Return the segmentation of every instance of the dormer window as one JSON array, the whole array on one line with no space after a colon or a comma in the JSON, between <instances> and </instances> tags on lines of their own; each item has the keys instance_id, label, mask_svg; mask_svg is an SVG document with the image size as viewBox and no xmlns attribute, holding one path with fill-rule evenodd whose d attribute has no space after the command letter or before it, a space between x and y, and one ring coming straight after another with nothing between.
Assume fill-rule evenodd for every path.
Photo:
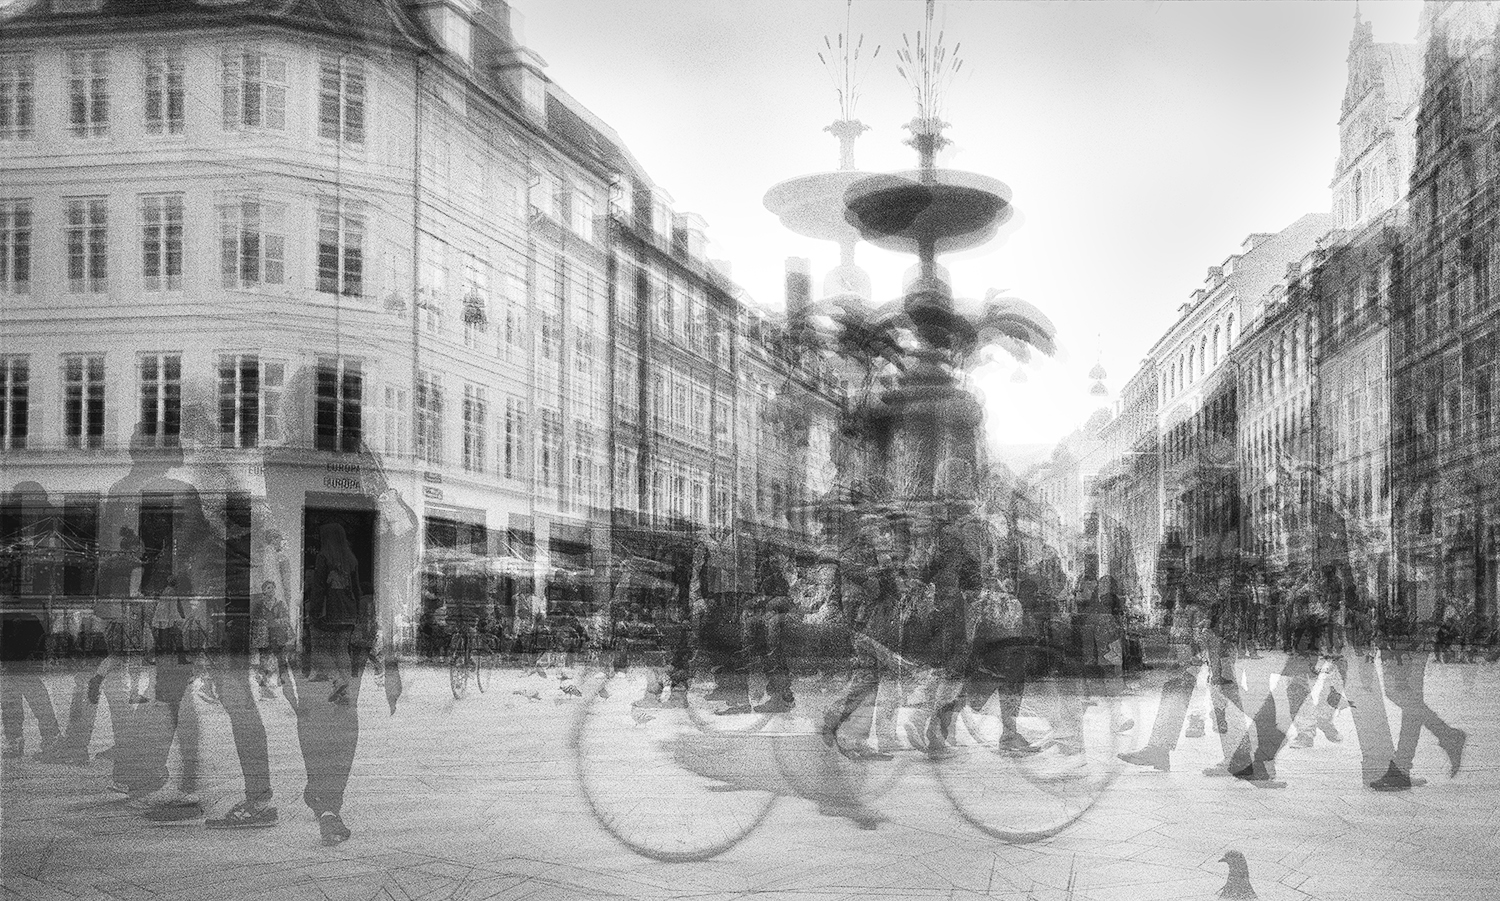
<instances>
[{"instance_id":1,"label":"dormer window","mask_svg":"<svg viewBox=\"0 0 1500 901\"><path fill-rule=\"evenodd\" d=\"M447 51L460 59L467 65L471 63L472 49L472 26L465 16L453 9L444 9L443 13L441 34L444 47Z\"/></svg>"},{"instance_id":2,"label":"dormer window","mask_svg":"<svg viewBox=\"0 0 1500 901\"><path fill-rule=\"evenodd\" d=\"M545 83L541 75L532 69L523 67L521 76L522 94L522 99L528 113L545 122L546 116L546 90Z\"/></svg>"}]
</instances>

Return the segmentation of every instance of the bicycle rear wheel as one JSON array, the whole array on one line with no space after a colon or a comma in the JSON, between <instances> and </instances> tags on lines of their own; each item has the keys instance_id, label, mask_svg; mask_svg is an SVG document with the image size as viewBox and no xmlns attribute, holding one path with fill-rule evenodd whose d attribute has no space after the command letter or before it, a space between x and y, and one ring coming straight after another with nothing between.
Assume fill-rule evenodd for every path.
<instances>
[{"instance_id":1,"label":"bicycle rear wheel","mask_svg":"<svg viewBox=\"0 0 1500 901\"><path fill-rule=\"evenodd\" d=\"M682 708L648 708L636 706L647 684L644 675L622 674L607 680L609 692L602 692L606 679L596 675L584 688L584 696L569 740L583 797L597 823L617 841L641 856L668 862L703 861L730 850L759 826L775 804L777 777L765 746L746 737L704 735Z\"/></svg>"},{"instance_id":2,"label":"bicycle rear wheel","mask_svg":"<svg viewBox=\"0 0 1500 901\"><path fill-rule=\"evenodd\" d=\"M456 701L466 696L473 673L472 659L467 639L462 636L455 636L450 645L448 656L448 665L451 691Z\"/></svg>"}]
</instances>

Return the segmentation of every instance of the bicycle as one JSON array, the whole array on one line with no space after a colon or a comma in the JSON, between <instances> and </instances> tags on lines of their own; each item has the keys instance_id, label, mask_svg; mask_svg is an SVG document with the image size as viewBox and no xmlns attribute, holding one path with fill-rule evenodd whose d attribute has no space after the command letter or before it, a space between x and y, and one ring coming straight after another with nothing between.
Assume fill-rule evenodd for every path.
<instances>
[{"instance_id":1,"label":"bicycle","mask_svg":"<svg viewBox=\"0 0 1500 901\"><path fill-rule=\"evenodd\" d=\"M456 701L467 695L469 683L473 682L483 694L494 670L493 645L488 636L480 634L474 625L456 625L451 629L446 655L452 692Z\"/></svg>"},{"instance_id":2,"label":"bicycle","mask_svg":"<svg viewBox=\"0 0 1500 901\"><path fill-rule=\"evenodd\" d=\"M822 712L806 688L791 715L745 717L743 722L718 724L704 716L698 691L689 690L663 709L644 709L631 701L640 674L627 675L628 687L602 692L603 677L590 682L572 727L570 744L583 797L601 828L639 855L666 862L703 861L727 852L759 827L782 796L812 801L823 814L845 818L862 828L876 828L886 817L879 807L925 747L900 748L892 761L849 752L821 730ZM1114 782L1124 722L1117 693L1090 677L1073 649L1031 637L1016 637L1007 644L1033 670L1014 722L1028 751L1017 753L1000 749L1003 726L994 689L972 699L955 718L952 739L957 746L931 760L943 796L959 817L983 832L1008 843L1030 843L1055 836L1078 822ZM931 669L893 655L887 672L922 673L936 696L954 694Z\"/></svg>"}]
</instances>

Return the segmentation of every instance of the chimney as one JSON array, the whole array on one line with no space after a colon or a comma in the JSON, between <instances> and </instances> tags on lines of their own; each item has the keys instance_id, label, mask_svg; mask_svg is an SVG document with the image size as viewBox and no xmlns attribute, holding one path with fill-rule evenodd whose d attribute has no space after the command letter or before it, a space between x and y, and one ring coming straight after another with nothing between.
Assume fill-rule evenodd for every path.
<instances>
[{"instance_id":1,"label":"chimney","mask_svg":"<svg viewBox=\"0 0 1500 901\"><path fill-rule=\"evenodd\" d=\"M811 279L810 274L810 260L806 258L788 257L785 266L785 295L786 309L788 316L800 315L810 304Z\"/></svg>"}]
</instances>

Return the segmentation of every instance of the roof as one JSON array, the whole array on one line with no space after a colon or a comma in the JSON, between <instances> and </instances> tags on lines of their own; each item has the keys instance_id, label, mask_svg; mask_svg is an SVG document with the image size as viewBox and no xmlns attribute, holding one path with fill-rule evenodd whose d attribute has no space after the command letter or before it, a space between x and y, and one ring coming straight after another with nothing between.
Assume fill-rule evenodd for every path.
<instances>
[{"instance_id":1,"label":"roof","mask_svg":"<svg viewBox=\"0 0 1500 901\"><path fill-rule=\"evenodd\" d=\"M97 12L70 12L61 0L21 0L0 13L8 32L39 31L212 26L261 22L351 38L424 50L433 46L423 30L395 0L101 0Z\"/></svg>"}]
</instances>

